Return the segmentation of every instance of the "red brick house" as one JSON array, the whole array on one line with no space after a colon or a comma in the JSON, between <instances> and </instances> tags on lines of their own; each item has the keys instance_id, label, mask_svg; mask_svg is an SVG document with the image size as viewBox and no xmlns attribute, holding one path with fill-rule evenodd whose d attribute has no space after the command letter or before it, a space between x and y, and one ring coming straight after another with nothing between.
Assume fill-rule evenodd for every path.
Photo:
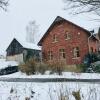
<instances>
[{"instance_id":1,"label":"red brick house","mask_svg":"<svg viewBox=\"0 0 100 100\"><path fill-rule=\"evenodd\" d=\"M63 18L58 16L51 25L47 31L43 36L39 42L38 45L42 46L42 48L43 60L52 61L57 60L61 60L65 61L67 65L80 64L81 64L83 59L86 54L90 52L94 52L98 51L98 46L97 48L98 41L94 35L90 35L92 34L87 30L67 20Z\"/></svg>"}]
</instances>

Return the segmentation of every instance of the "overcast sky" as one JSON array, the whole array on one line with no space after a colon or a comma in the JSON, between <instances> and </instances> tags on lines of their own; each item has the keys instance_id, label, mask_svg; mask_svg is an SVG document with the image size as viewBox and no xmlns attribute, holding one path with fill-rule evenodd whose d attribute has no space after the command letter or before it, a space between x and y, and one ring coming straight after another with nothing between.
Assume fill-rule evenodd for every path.
<instances>
[{"instance_id":1,"label":"overcast sky","mask_svg":"<svg viewBox=\"0 0 100 100\"><path fill-rule=\"evenodd\" d=\"M69 11L64 11L63 9L64 5L62 1L63 0L10 0L7 13L1 10L0 13L0 53L4 52L4 51L7 47L13 38L16 37L22 40L25 40L26 38L26 26L27 26L29 21L35 20L39 27L40 28L36 38L37 40L38 41L45 32L56 17L56 16L60 16L65 18L66 19L71 21L85 28L90 29L100 26L100 23L96 21L92 20L98 16L89 13L89 14L74 15L74 16L69 14Z\"/></svg>"}]
</instances>

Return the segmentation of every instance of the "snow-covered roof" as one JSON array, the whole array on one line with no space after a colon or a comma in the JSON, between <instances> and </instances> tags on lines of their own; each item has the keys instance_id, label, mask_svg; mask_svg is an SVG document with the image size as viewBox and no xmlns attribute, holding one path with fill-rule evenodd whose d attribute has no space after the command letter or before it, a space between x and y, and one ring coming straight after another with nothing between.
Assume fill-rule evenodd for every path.
<instances>
[{"instance_id":1,"label":"snow-covered roof","mask_svg":"<svg viewBox=\"0 0 100 100\"><path fill-rule=\"evenodd\" d=\"M36 44L24 41L21 40L17 38L14 38L11 42L10 44L15 40L19 42L22 46L23 48L36 50L41 50L41 47ZM9 46L8 45L8 47L9 47ZM7 50L7 49L6 48L6 50Z\"/></svg>"},{"instance_id":2,"label":"snow-covered roof","mask_svg":"<svg viewBox=\"0 0 100 100\"><path fill-rule=\"evenodd\" d=\"M23 47L24 48L30 49L41 50L41 47L36 44L27 42L25 41L20 40L16 39Z\"/></svg>"},{"instance_id":3,"label":"snow-covered roof","mask_svg":"<svg viewBox=\"0 0 100 100\"><path fill-rule=\"evenodd\" d=\"M90 29L88 30L94 34L97 34L99 30L99 27L94 27L96 28Z\"/></svg>"}]
</instances>

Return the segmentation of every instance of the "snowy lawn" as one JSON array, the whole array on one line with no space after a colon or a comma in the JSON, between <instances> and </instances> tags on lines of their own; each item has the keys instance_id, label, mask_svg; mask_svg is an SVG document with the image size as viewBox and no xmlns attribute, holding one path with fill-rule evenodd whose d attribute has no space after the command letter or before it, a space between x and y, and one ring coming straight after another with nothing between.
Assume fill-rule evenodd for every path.
<instances>
[{"instance_id":1,"label":"snowy lawn","mask_svg":"<svg viewBox=\"0 0 100 100\"><path fill-rule=\"evenodd\" d=\"M3 69L10 66L18 66L18 63L15 61L7 61L4 59L0 59L0 69Z\"/></svg>"},{"instance_id":2,"label":"snowy lawn","mask_svg":"<svg viewBox=\"0 0 100 100\"><path fill-rule=\"evenodd\" d=\"M54 82L41 83L29 82L0 82L0 100L76 100L74 96L73 97L73 92L79 92L81 99L82 100L100 100L100 83L95 83L95 82L90 83L76 82L61 82L63 83L58 82L54 83ZM35 75L27 76L27 75L20 72L15 73L10 75L1 76L0 78L6 77L5 78L9 77L10 78L57 78L55 77L60 78L64 77L71 78L98 78L98 80L100 76L99 74L91 73L93 74L87 73L75 73L67 72L60 76L55 74L56 75ZM61 99L62 98L64 99Z\"/></svg>"},{"instance_id":3,"label":"snowy lawn","mask_svg":"<svg viewBox=\"0 0 100 100\"><path fill-rule=\"evenodd\" d=\"M81 99L82 100L100 100L100 83L93 83L71 82L61 82L63 83L58 82L54 83L54 82L41 83L37 83L33 82L34 83L24 82L2 82L1 80L0 85L0 100L76 100L72 93L79 92ZM100 79L100 74L94 73L81 73L67 72L63 72L60 76L55 73L56 74L53 74L49 75L49 71L48 71L43 75L39 74L37 75L33 75L27 76L26 74L19 72L17 72L13 74L0 76L0 78L68 78L85 79ZM5 61L1 61L5 63ZM0 65L3 64L2 62L1 64ZM9 65L8 63L7 65Z\"/></svg>"},{"instance_id":4,"label":"snowy lawn","mask_svg":"<svg viewBox=\"0 0 100 100\"><path fill-rule=\"evenodd\" d=\"M22 83L14 83L0 82L0 100L75 100L74 96L71 94L74 92L80 91L81 100L100 100L100 84L97 84L93 83L95 84L87 83L88 84L82 83L69 82L63 83L26 83L28 82ZM60 99L61 97L65 99ZM25 99L25 98L29 98L30 99Z\"/></svg>"}]
</instances>

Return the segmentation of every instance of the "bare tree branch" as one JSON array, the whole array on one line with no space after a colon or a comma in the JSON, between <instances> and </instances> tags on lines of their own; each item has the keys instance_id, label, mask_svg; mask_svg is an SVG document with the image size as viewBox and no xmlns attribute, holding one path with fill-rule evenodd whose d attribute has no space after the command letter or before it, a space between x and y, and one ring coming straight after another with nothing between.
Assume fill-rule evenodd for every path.
<instances>
[{"instance_id":1,"label":"bare tree branch","mask_svg":"<svg viewBox=\"0 0 100 100\"><path fill-rule=\"evenodd\" d=\"M7 8L9 0L0 0L0 8L6 11L7 11Z\"/></svg>"},{"instance_id":2,"label":"bare tree branch","mask_svg":"<svg viewBox=\"0 0 100 100\"><path fill-rule=\"evenodd\" d=\"M74 9L73 14L77 14L89 12L94 12L98 15L100 16L100 0L63 0L63 1L66 5L64 9L65 10L72 9L73 11Z\"/></svg>"}]
</instances>

